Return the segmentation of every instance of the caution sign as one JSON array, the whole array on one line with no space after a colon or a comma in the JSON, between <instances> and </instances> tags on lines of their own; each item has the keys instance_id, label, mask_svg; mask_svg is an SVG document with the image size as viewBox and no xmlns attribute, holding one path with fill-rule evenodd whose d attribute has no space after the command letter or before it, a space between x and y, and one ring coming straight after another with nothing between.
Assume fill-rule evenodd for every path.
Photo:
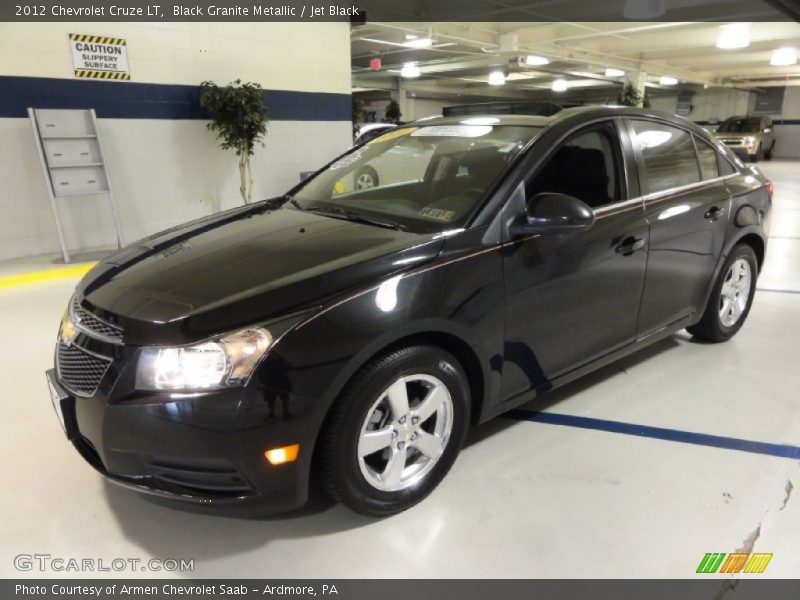
<instances>
[{"instance_id":1,"label":"caution sign","mask_svg":"<svg viewBox=\"0 0 800 600\"><path fill-rule=\"evenodd\" d=\"M80 34L69 34L69 41L71 49L74 72L76 77L100 79L129 80L130 76L126 40L121 38Z\"/></svg>"}]
</instances>

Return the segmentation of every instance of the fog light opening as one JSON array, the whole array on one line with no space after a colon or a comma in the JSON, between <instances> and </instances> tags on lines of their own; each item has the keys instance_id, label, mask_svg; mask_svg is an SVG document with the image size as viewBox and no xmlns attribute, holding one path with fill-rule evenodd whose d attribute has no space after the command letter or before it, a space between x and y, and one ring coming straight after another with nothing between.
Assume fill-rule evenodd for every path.
<instances>
[{"instance_id":1,"label":"fog light opening","mask_svg":"<svg viewBox=\"0 0 800 600\"><path fill-rule=\"evenodd\" d=\"M271 449L264 452L265 456L268 462L274 466L276 466L292 462L296 460L299 454L300 444L293 444L287 446Z\"/></svg>"}]
</instances>

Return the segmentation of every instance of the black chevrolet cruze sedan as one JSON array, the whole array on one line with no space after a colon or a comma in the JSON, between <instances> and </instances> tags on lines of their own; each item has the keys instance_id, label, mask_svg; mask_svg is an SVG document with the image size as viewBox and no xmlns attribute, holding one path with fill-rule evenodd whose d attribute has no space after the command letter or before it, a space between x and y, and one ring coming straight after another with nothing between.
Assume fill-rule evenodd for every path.
<instances>
[{"instance_id":1,"label":"black chevrolet cruze sedan","mask_svg":"<svg viewBox=\"0 0 800 600\"><path fill-rule=\"evenodd\" d=\"M55 407L69 439L88 462L111 480L140 491L189 502L286 510L304 504L313 477L334 498L361 513L378 516L401 512L429 494L452 467L470 425L479 423L684 328L700 339L721 343L736 333L748 315L765 252L773 185L700 128L679 117L639 108L584 107L564 110L552 116L492 115L424 119L395 129L345 153L284 196L218 214L142 239L96 265L81 281L63 317L48 382ZM367 185L359 176L367 166L379 176Z\"/></svg>"}]
</instances>

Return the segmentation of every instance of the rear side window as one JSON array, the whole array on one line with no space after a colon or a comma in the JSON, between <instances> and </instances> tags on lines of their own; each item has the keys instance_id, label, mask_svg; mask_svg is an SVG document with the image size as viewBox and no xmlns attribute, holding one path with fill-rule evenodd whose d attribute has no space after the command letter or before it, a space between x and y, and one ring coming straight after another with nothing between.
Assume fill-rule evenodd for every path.
<instances>
[{"instance_id":1,"label":"rear side window","mask_svg":"<svg viewBox=\"0 0 800 600\"><path fill-rule=\"evenodd\" d=\"M697 152L701 170L702 180L716 179L719 175L719 167L717 151L703 140L699 138L695 137Z\"/></svg>"},{"instance_id":2,"label":"rear side window","mask_svg":"<svg viewBox=\"0 0 800 600\"><path fill-rule=\"evenodd\" d=\"M631 122L635 135L635 141L642 153L644 164L644 171L642 179L642 190L645 195L700 182L699 166L691 134L681 129L653 121L633 120Z\"/></svg>"}]
</instances>

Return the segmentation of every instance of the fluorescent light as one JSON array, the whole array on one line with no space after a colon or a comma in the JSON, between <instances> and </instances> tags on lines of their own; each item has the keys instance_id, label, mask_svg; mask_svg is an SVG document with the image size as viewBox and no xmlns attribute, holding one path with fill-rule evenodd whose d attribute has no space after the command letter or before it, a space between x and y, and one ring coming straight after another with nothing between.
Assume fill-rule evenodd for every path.
<instances>
[{"instance_id":1,"label":"fluorescent light","mask_svg":"<svg viewBox=\"0 0 800 600\"><path fill-rule=\"evenodd\" d=\"M625 71L620 69L610 67L605 69L605 76L608 77L621 77L625 75Z\"/></svg>"},{"instance_id":2,"label":"fluorescent light","mask_svg":"<svg viewBox=\"0 0 800 600\"><path fill-rule=\"evenodd\" d=\"M557 92L563 92L567 90L568 86L567 81L563 79L558 79L552 82L552 91Z\"/></svg>"},{"instance_id":3,"label":"fluorescent light","mask_svg":"<svg viewBox=\"0 0 800 600\"><path fill-rule=\"evenodd\" d=\"M721 49L735 49L744 48L750 45L750 23L732 23L721 27L720 32L716 46Z\"/></svg>"},{"instance_id":4,"label":"fluorescent light","mask_svg":"<svg viewBox=\"0 0 800 600\"><path fill-rule=\"evenodd\" d=\"M406 35L406 39L402 45L406 47L415 48L425 48L429 47L433 44L433 40L428 37L419 37L411 35Z\"/></svg>"},{"instance_id":5,"label":"fluorescent light","mask_svg":"<svg viewBox=\"0 0 800 600\"><path fill-rule=\"evenodd\" d=\"M774 51L769 62L773 66L789 66L797 63L797 48L783 47Z\"/></svg>"},{"instance_id":6,"label":"fluorescent light","mask_svg":"<svg viewBox=\"0 0 800 600\"><path fill-rule=\"evenodd\" d=\"M525 59L525 63L530 66L540 66L549 64L550 60L546 57L532 54L528 54Z\"/></svg>"},{"instance_id":7,"label":"fluorescent light","mask_svg":"<svg viewBox=\"0 0 800 600\"><path fill-rule=\"evenodd\" d=\"M505 76L502 71L496 70L498 71L492 71L489 76L488 81L489 85L497 86L505 84Z\"/></svg>"},{"instance_id":8,"label":"fluorescent light","mask_svg":"<svg viewBox=\"0 0 800 600\"><path fill-rule=\"evenodd\" d=\"M679 81L678 79L670 76L661 76L658 82L662 85L668 86L672 85L676 85Z\"/></svg>"},{"instance_id":9,"label":"fluorescent light","mask_svg":"<svg viewBox=\"0 0 800 600\"><path fill-rule=\"evenodd\" d=\"M412 62L406 62L403 66L400 72L401 76L405 78L414 78L420 76L420 71L416 64Z\"/></svg>"}]
</instances>

